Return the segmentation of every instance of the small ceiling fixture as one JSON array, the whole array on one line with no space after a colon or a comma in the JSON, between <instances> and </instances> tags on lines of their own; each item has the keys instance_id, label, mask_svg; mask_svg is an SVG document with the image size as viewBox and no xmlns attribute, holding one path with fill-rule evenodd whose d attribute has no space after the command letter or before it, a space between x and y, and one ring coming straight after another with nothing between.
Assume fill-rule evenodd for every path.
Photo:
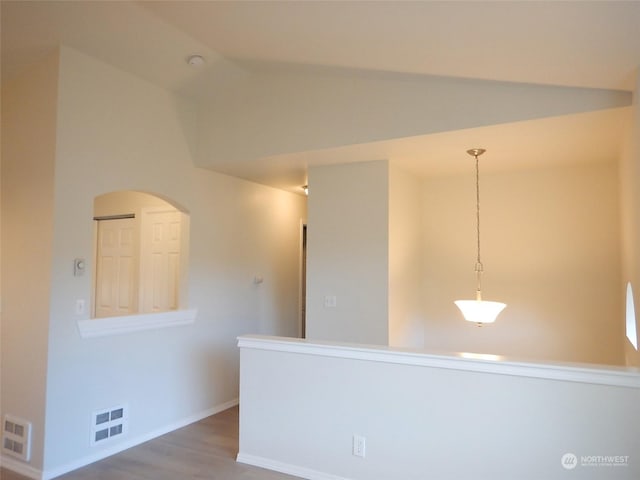
<instances>
[{"instance_id":1,"label":"small ceiling fixture","mask_svg":"<svg viewBox=\"0 0 640 480\"><path fill-rule=\"evenodd\" d=\"M205 61L204 57L200 55L194 54L196 55L192 55L187 58L187 62L190 66L198 68L204 65Z\"/></svg>"},{"instance_id":2,"label":"small ceiling fixture","mask_svg":"<svg viewBox=\"0 0 640 480\"><path fill-rule=\"evenodd\" d=\"M476 180L476 222L477 244L477 258L475 268L477 279L476 300L458 300L454 302L461 311L466 321L475 322L479 327L486 323L493 323L498 315L506 306L504 303L482 300L481 283L481 276L483 272L483 265L481 261L480 248L480 207L479 184L479 166L478 157L483 154L487 150L477 148L466 151L467 153L475 158Z\"/></svg>"}]
</instances>

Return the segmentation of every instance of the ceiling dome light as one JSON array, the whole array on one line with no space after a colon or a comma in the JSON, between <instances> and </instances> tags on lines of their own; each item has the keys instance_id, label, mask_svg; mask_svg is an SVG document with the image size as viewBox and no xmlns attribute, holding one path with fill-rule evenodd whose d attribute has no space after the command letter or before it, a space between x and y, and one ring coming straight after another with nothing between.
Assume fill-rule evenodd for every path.
<instances>
[{"instance_id":1,"label":"ceiling dome light","mask_svg":"<svg viewBox=\"0 0 640 480\"><path fill-rule=\"evenodd\" d=\"M187 58L187 63L191 66L197 68L198 68L204 65L205 61L204 57L200 55L192 55Z\"/></svg>"}]
</instances>

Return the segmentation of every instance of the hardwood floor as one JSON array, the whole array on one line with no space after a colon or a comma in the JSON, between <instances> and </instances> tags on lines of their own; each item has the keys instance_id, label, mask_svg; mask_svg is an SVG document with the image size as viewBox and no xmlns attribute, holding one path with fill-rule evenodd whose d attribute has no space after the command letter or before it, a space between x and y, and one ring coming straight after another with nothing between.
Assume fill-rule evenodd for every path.
<instances>
[{"instance_id":1,"label":"hardwood floor","mask_svg":"<svg viewBox=\"0 0 640 480\"><path fill-rule=\"evenodd\" d=\"M237 463L235 459L238 449L238 407L235 407L100 461L56 478L60 480L177 480L186 479L209 480L293 480L295 477ZM30 480L12 472L2 469L0 476L1 480Z\"/></svg>"}]
</instances>

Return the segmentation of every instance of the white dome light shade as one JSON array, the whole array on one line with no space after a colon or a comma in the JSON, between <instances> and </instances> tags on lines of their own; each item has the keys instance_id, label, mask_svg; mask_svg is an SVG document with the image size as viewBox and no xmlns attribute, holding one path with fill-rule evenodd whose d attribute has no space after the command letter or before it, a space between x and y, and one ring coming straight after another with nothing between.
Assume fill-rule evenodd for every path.
<instances>
[{"instance_id":1,"label":"white dome light shade","mask_svg":"<svg viewBox=\"0 0 640 480\"><path fill-rule=\"evenodd\" d=\"M496 319L499 313L506 307L506 303L478 300L458 300L454 302L461 311L466 321L480 324L487 323L493 323Z\"/></svg>"}]
</instances>

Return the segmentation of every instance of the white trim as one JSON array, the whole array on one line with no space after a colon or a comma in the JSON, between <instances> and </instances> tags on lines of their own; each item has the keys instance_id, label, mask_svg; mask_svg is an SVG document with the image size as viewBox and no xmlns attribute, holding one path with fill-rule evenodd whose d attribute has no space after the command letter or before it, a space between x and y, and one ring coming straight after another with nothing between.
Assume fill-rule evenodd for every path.
<instances>
[{"instance_id":1,"label":"white trim","mask_svg":"<svg viewBox=\"0 0 640 480\"><path fill-rule=\"evenodd\" d=\"M191 309L187 310L181 310L153 313L81 320L77 321L79 331L82 338L86 338L115 335L145 330L156 329L194 324L197 314L197 309Z\"/></svg>"},{"instance_id":2,"label":"white trim","mask_svg":"<svg viewBox=\"0 0 640 480\"><path fill-rule=\"evenodd\" d=\"M633 290L631 282L628 282L626 289L625 332L627 338L635 350L638 351L638 336L636 326L637 323L635 310Z\"/></svg>"},{"instance_id":3,"label":"white trim","mask_svg":"<svg viewBox=\"0 0 640 480\"><path fill-rule=\"evenodd\" d=\"M309 480L351 480L347 478L333 475L327 473L272 460L262 457L239 452L236 459L237 462L271 470Z\"/></svg>"},{"instance_id":4,"label":"white trim","mask_svg":"<svg viewBox=\"0 0 640 480\"><path fill-rule=\"evenodd\" d=\"M444 354L418 350L412 350L381 346L320 342L281 337L273 337L254 335L238 336L238 347L244 348L353 359L386 363L412 365L428 367L546 379L634 388L640 389L640 369L632 367L618 367L601 365L558 363L531 363L523 361L515 361L506 357L461 353L452 353Z\"/></svg>"},{"instance_id":5,"label":"white trim","mask_svg":"<svg viewBox=\"0 0 640 480\"><path fill-rule=\"evenodd\" d=\"M6 469L19 474L35 480L41 480L43 477L43 472L37 469L18 460L4 455L0 455L0 466Z\"/></svg>"},{"instance_id":6,"label":"white trim","mask_svg":"<svg viewBox=\"0 0 640 480\"><path fill-rule=\"evenodd\" d=\"M49 480L103 459L173 431L235 406L239 404L239 399L236 398L198 413L184 418L173 423L108 448L57 468L45 470L42 476L42 480Z\"/></svg>"}]
</instances>

